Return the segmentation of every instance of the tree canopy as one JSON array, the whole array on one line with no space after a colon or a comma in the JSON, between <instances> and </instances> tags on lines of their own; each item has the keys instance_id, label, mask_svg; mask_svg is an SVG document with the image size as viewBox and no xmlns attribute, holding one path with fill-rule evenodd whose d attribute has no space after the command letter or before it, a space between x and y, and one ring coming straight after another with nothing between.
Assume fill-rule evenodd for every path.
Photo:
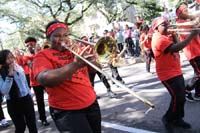
<instances>
[{"instance_id":1,"label":"tree canopy","mask_svg":"<svg viewBox=\"0 0 200 133\"><path fill-rule=\"evenodd\" d=\"M138 9L137 14L132 14L135 15L141 16L147 21L151 21L151 19L159 15L161 11L163 11L162 7L157 5L156 0L143 0L143 3L139 0L81 0L1 0L0 5L0 20L15 26L15 30L4 31L6 30L1 28L0 32L6 32L10 36L18 36L18 43L22 43L26 36L34 36L38 38L45 39L44 33L45 25L50 21L55 20L59 20L64 22L72 27L82 24L84 18L95 14L98 10L106 19L108 24L115 20L126 20L130 19L125 16L126 9L133 7Z\"/></svg>"}]
</instances>

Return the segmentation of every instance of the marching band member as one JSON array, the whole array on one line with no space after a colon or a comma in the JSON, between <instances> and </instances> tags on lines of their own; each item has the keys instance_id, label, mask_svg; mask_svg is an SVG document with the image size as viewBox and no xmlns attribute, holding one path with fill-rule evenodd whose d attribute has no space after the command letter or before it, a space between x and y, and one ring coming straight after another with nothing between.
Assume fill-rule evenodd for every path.
<instances>
[{"instance_id":1,"label":"marching band member","mask_svg":"<svg viewBox=\"0 0 200 133\"><path fill-rule=\"evenodd\" d=\"M114 66L115 62L116 64L118 60L117 51L117 46L114 48L113 49L114 52L115 50L116 54L114 54L113 53L112 58L109 64L108 64L110 68L112 73L112 77L124 84L126 83L124 81L119 74L118 70L116 66ZM110 37L107 30L104 30L104 36L102 37L106 37L104 38L109 37ZM116 84L114 82L111 83Z\"/></svg>"},{"instance_id":2,"label":"marching band member","mask_svg":"<svg viewBox=\"0 0 200 133\"><path fill-rule=\"evenodd\" d=\"M191 41L183 50L184 53L187 59L190 63L194 71L194 75L193 77L188 83L186 87L186 98L188 101L192 101L195 99L196 100L200 100L200 50L197 49L200 49L200 36L195 36ZM188 7L186 3L182 2L178 4L176 9L177 23L181 24L182 23L192 21L194 18L189 15L188 11ZM180 34L179 36L181 41L185 40L186 39L188 35ZM183 29L189 29L193 27L189 25L187 26L178 26L178 28ZM195 88L195 94L193 99L193 97L191 91L191 90Z\"/></svg>"},{"instance_id":3,"label":"marching band member","mask_svg":"<svg viewBox=\"0 0 200 133\"><path fill-rule=\"evenodd\" d=\"M48 94L48 98L50 109L50 113L54 121L57 128L60 132L69 131L72 133L80 133L80 131L86 133L101 133L101 116L100 109L96 96L94 89L91 84L89 79L88 72L88 66L85 62L61 45L61 44L65 43L66 46L70 46L74 47L75 43L71 45L68 35L69 35L69 30L68 26L64 23L57 21L53 21L47 24L46 31L46 36L48 41L51 45L49 49L45 49L38 52L34 59L33 65L33 69L35 78L41 85L45 86ZM83 57L94 64L96 63L96 59L89 45L83 49L78 51L79 55Z\"/></svg>"},{"instance_id":4,"label":"marching band member","mask_svg":"<svg viewBox=\"0 0 200 133\"><path fill-rule=\"evenodd\" d=\"M185 47L185 46L189 45L189 43L198 33L194 31L187 38L181 42L177 42L177 41L174 34L169 34L167 30L168 28L168 20L162 17L158 17L153 21L152 26L153 30L155 30L155 33L153 34L152 41L152 49L155 57L156 69L157 74L162 83L167 89L171 97L170 105L167 111L163 117L162 120L165 126L165 127L170 133L173 132L173 127L181 127L186 129L191 128L191 125L183 120L184 115L185 95L185 87L183 75L181 70L180 59L178 51Z\"/></svg>"},{"instance_id":5,"label":"marching band member","mask_svg":"<svg viewBox=\"0 0 200 133\"><path fill-rule=\"evenodd\" d=\"M146 71L150 73L150 65L151 61L154 56L153 55L151 44L152 36L153 32L152 34L151 31L148 26L149 25L144 25L146 26L143 26L142 32L143 32L140 37L140 44L143 52L144 52L146 64Z\"/></svg>"},{"instance_id":6,"label":"marching band member","mask_svg":"<svg viewBox=\"0 0 200 133\"><path fill-rule=\"evenodd\" d=\"M40 121L43 126L47 126L50 124L47 121L46 116L45 105L44 101L44 97L45 87L41 85L34 79L33 74L33 67L32 69L33 61L34 57L37 51L36 47L38 46L36 46L37 40L33 37L27 37L25 41L27 49L28 54L23 57L24 61L23 59L24 65L25 63L28 67L29 73L30 86L33 88L35 96L36 96L37 105L39 116Z\"/></svg>"}]
</instances>

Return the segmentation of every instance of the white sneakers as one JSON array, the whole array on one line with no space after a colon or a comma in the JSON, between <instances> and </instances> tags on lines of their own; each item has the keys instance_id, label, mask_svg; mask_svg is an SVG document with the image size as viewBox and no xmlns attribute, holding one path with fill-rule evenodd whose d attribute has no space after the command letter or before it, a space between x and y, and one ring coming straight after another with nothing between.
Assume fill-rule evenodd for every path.
<instances>
[{"instance_id":1,"label":"white sneakers","mask_svg":"<svg viewBox=\"0 0 200 133\"><path fill-rule=\"evenodd\" d=\"M5 127L9 126L9 124L6 119L2 119L0 122L0 127Z\"/></svg>"}]
</instances>

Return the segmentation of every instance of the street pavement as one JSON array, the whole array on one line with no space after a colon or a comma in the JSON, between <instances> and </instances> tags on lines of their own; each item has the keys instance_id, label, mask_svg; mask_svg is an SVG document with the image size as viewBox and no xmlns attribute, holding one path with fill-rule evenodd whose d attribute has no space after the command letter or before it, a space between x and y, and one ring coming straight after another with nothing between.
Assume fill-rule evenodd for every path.
<instances>
[{"instance_id":1,"label":"street pavement","mask_svg":"<svg viewBox=\"0 0 200 133\"><path fill-rule=\"evenodd\" d=\"M125 82L126 86L140 96L147 99L155 105L155 109L146 112L150 107L139 100L134 96L123 89L114 84L113 85L109 79L112 91L118 94L116 98L110 98L103 83L102 83L97 75L95 78L95 90L100 99L98 99L100 105L102 116L102 133L153 133L157 132L162 133L166 132L161 120L162 116L166 111L169 105L170 97L168 93L164 87L158 79L155 70L155 64L154 61L151 65L151 73L147 73L145 69L145 63L140 63L132 64L128 66L119 67L118 69L121 76ZM188 122L192 125L192 128L188 130L180 129L175 129L175 133L200 133L200 110L200 101L196 101L192 103L186 101L185 108L185 115L184 120ZM58 132L49 114L47 94L45 96L46 109L48 118L50 125L44 128L39 121L37 122L39 133L58 133ZM193 70L182 54L181 53L182 61L182 69L186 83L190 77L191 78L193 74ZM6 108L6 104L4 102L3 108L7 118L11 124L8 128L0 128L0 133L10 133L14 132L14 127L7 112ZM103 69L106 73L111 74L110 68L106 67ZM36 115L38 120L38 112L35 105Z\"/></svg>"}]
</instances>

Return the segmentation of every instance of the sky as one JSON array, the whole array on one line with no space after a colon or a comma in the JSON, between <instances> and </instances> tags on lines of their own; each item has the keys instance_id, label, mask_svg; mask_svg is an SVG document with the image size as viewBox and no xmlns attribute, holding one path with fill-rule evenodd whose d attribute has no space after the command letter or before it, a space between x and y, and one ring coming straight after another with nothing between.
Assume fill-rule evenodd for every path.
<instances>
[{"instance_id":1,"label":"sky","mask_svg":"<svg viewBox=\"0 0 200 133\"><path fill-rule=\"evenodd\" d=\"M16 28L14 24L11 24L4 20L1 20L0 23L0 39L3 43L6 39L7 41L8 33L10 33L14 31L15 28L16 30Z\"/></svg>"}]
</instances>

